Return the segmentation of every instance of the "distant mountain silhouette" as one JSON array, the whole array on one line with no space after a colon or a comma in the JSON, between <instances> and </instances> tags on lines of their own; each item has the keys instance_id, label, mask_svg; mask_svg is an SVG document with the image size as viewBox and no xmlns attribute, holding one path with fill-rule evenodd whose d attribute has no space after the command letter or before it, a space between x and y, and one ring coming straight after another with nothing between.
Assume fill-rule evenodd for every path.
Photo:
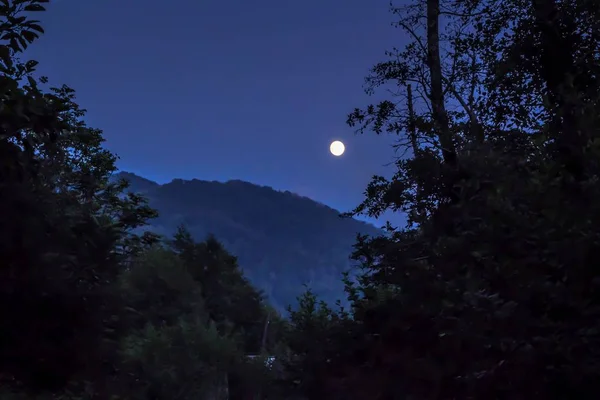
<instances>
[{"instance_id":1,"label":"distant mountain silhouette","mask_svg":"<svg viewBox=\"0 0 600 400\"><path fill-rule=\"evenodd\" d=\"M262 289L276 308L283 310L287 305L296 303L296 297L305 290L305 283L324 300L332 303L344 297L340 274L351 266L349 258L357 233L375 235L380 234L380 230L369 224L350 218L340 218L340 212L313 200L288 191L277 191L271 188L237 180L225 182L175 179L171 182L162 185L131 173L122 172L116 176L130 182L130 191L143 194L149 199L150 205L159 211L159 217L151 222L150 231L170 237L182 223L197 240L203 240L210 234L214 235L238 260L246 275L258 288Z\"/></svg>"}]
</instances>

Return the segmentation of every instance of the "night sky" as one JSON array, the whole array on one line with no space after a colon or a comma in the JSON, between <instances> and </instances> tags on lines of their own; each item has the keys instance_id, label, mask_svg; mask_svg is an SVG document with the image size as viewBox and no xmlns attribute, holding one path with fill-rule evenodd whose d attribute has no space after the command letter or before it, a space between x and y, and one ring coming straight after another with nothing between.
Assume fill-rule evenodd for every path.
<instances>
[{"instance_id":1,"label":"night sky","mask_svg":"<svg viewBox=\"0 0 600 400\"><path fill-rule=\"evenodd\" d=\"M363 90L363 80L372 64L384 60L384 50L403 44L403 32L390 26L393 17L388 11L389 0L159 0L59 0L52 3L47 13L39 14L47 33L26 54L40 62L39 72L48 76L54 85L67 84L77 91L79 104L88 110L88 124L104 130L108 148L120 156L119 167L164 184L174 178L216 180L240 179L282 190L290 190L345 211L360 203L364 189L373 174L392 174L392 168L384 165L392 161L391 136L357 135L345 125L346 115L355 107L361 107L377 99L368 97ZM343 157L333 157L329 152L329 142L338 139L347 145Z\"/></svg>"}]
</instances>

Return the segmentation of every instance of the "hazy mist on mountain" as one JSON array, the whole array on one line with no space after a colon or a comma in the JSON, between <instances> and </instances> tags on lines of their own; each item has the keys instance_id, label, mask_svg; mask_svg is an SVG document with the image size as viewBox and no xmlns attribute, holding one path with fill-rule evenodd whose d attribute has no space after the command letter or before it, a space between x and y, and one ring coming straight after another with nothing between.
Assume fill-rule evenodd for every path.
<instances>
[{"instance_id":1,"label":"hazy mist on mountain","mask_svg":"<svg viewBox=\"0 0 600 400\"><path fill-rule=\"evenodd\" d=\"M289 304L295 304L297 296L305 290L305 284L329 303L343 298L342 272L349 269L353 264L349 259L357 233L375 235L382 232L370 224L350 218L340 218L340 212L313 200L288 191L281 191L239 180L225 182L194 180L188 181L177 179L162 185L131 173L123 172L117 176L130 182L130 191L142 194L149 199L150 205L158 210L160 216L152 221L148 229L156 233L167 236L173 235L179 225L184 225L198 241L212 234L233 254L238 257L239 263L250 280L267 295L270 301L277 309L282 310Z\"/></svg>"}]
</instances>

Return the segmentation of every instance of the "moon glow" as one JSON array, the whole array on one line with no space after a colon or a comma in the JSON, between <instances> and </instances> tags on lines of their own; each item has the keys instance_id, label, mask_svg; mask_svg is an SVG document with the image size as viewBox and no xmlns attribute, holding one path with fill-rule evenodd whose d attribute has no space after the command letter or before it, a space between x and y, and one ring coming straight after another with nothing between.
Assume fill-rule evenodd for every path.
<instances>
[{"instance_id":1,"label":"moon glow","mask_svg":"<svg viewBox=\"0 0 600 400\"><path fill-rule=\"evenodd\" d=\"M341 156L345 151L345 145L340 141L333 141L330 145L330 151L332 155L337 156Z\"/></svg>"}]
</instances>

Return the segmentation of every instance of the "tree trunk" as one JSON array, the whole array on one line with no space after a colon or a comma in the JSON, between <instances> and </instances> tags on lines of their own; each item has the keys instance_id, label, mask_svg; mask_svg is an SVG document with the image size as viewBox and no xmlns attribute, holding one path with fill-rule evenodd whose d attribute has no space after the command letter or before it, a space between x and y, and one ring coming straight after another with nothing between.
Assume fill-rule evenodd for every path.
<instances>
[{"instance_id":1,"label":"tree trunk","mask_svg":"<svg viewBox=\"0 0 600 400\"><path fill-rule=\"evenodd\" d=\"M439 44L439 28L440 0L427 0L427 62L430 73L430 80L431 90L430 97L433 114L433 118L442 151L443 160L447 165L455 166L457 161L455 148L450 131L447 114L444 101L443 82Z\"/></svg>"},{"instance_id":2,"label":"tree trunk","mask_svg":"<svg viewBox=\"0 0 600 400\"><path fill-rule=\"evenodd\" d=\"M574 82L569 82L570 77L574 78L577 73L574 60L576 27L570 17L561 15L555 0L532 0L537 32L540 36L539 58L540 62L540 75L545 84L549 99L551 103L551 110L554 120L552 124L558 149L558 153L565 168L576 180L583 179L584 170L583 153L587 140L580 128L576 115L577 105L573 101L579 97Z\"/></svg>"},{"instance_id":3,"label":"tree trunk","mask_svg":"<svg viewBox=\"0 0 600 400\"><path fill-rule=\"evenodd\" d=\"M414 107L413 103L412 88L410 84L407 87L407 104L409 117L408 124L408 132L414 157L418 155L419 149L416 129Z\"/></svg>"}]
</instances>

